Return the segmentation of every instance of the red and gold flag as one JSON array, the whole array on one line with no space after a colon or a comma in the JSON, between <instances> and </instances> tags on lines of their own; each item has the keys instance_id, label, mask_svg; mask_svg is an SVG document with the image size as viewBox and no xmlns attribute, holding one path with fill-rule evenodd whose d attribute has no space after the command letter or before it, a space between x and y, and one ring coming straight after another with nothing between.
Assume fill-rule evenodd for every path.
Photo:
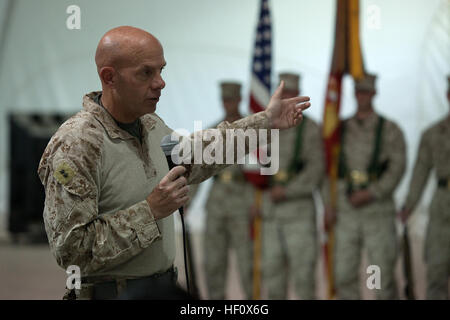
<instances>
[{"instance_id":1,"label":"red and gold flag","mask_svg":"<svg viewBox=\"0 0 450 320\"><path fill-rule=\"evenodd\" d=\"M323 122L323 135L325 151L326 169L330 188L329 192L330 198L328 202L336 209L337 201L338 162L340 149L340 119L339 115L341 98L342 79L345 74L350 74L355 79L361 78L364 74L364 69L360 45L359 34L359 0L337 0L336 12L335 37L331 68L326 92ZM332 256L334 241L334 233L332 228L325 230L327 237L323 248L324 250L325 271L328 281L328 298L331 299L335 296L333 273L333 263Z\"/></svg>"}]
</instances>

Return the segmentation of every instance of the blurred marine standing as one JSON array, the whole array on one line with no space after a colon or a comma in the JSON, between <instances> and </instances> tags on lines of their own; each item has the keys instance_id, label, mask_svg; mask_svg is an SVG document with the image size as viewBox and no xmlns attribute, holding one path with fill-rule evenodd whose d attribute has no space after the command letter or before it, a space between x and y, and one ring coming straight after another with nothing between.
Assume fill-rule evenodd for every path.
<instances>
[{"instance_id":1,"label":"blurred marine standing","mask_svg":"<svg viewBox=\"0 0 450 320\"><path fill-rule=\"evenodd\" d=\"M427 129L422 135L418 152L410 185L404 208L400 213L401 220L406 221L420 199L431 171L434 167L436 173L437 181L437 185L430 208L430 215L425 243L425 260L427 267L427 299L449 299L448 282L450 274L450 114L446 117ZM450 104L450 75L448 81L447 99Z\"/></svg>"},{"instance_id":2,"label":"blurred marine standing","mask_svg":"<svg viewBox=\"0 0 450 320\"><path fill-rule=\"evenodd\" d=\"M236 253L241 285L247 300L251 299L252 287L252 243L250 235L250 224L249 211L253 195L252 186L245 179L241 165L234 165L225 169L219 174L213 177L214 181L211 187L205 207L207 213L204 238L204 265L206 273L206 280L209 299L225 299L226 281L229 264L229 249L233 248ZM241 99L241 84L233 82L221 82L221 98L226 115L224 121L231 123L242 118L239 112L239 106Z\"/></svg>"},{"instance_id":3,"label":"blurred marine standing","mask_svg":"<svg viewBox=\"0 0 450 320\"><path fill-rule=\"evenodd\" d=\"M342 122L341 131L341 147L339 165L338 196L337 213L327 205L325 214L328 225L336 221L335 232L335 276L337 295L338 299L360 299L360 286L359 281L362 248L367 248L368 264L378 267L379 272L380 287L376 289L377 299L393 299L397 298L394 272L397 254L397 243L395 219L396 210L393 195L405 171L405 143L403 133L395 123L376 113L372 105L372 100L376 93L374 75L365 75L363 79L355 82L355 91L358 107L356 115ZM326 195L323 199L330 199Z\"/></svg>"},{"instance_id":4,"label":"blurred marine standing","mask_svg":"<svg viewBox=\"0 0 450 320\"><path fill-rule=\"evenodd\" d=\"M292 277L297 295L302 299L315 299L315 271L317 252L316 219L313 192L319 189L319 185L324 173L322 146L319 127L312 119L304 116L304 120L299 127L280 132L279 141L279 170L277 174L271 177L271 187L264 197L263 212L264 221L263 234L263 264L264 284L267 289L269 299L287 299L287 293L288 275ZM294 97L299 94L299 75L290 73L282 73L279 78L285 82L284 98Z\"/></svg>"}]
</instances>

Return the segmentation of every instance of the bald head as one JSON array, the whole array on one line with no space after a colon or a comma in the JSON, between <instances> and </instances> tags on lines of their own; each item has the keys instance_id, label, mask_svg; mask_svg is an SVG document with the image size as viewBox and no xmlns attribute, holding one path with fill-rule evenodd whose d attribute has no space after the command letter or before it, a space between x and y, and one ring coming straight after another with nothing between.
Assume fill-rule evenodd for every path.
<instances>
[{"instance_id":1,"label":"bald head","mask_svg":"<svg viewBox=\"0 0 450 320\"><path fill-rule=\"evenodd\" d=\"M101 101L103 105L117 121L128 123L132 122L143 115L154 112L165 83L162 77L162 72L166 63L162 46L154 36L144 30L127 26L122 26L110 30L101 38L96 51L95 59L102 86L102 94Z\"/></svg>"},{"instance_id":2,"label":"bald head","mask_svg":"<svg viewBox=\"0 0 450 320\"><path fill-rule=\"evenodd\" d=\"M104 67L112 67L117 69L135 62L147 51L152 48L156 50L162 50L162 47L158 39L151 34L141 29L129 26L122 26L110 30L102 37L97 47L95 58L98 72Z\"/></svg>"}]
</instances>

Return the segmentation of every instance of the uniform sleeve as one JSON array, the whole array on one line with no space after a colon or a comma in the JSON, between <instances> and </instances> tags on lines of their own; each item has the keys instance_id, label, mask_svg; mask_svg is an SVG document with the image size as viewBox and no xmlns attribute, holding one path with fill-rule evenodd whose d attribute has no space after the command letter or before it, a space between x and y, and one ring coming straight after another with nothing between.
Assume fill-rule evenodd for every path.
<instances>
[{"instance_id":1,"label":"uniform sleeve","mask_svg":"<svg viewBox=\"0 0 450 320\"><path fill-rule=\"evenodd\" d=\"M208 129L193 133L186 142L191 145L191 156L188 160L188 164L183 164L187 169L186 175L189 184L197 184L216 174L228 166L236 163L240 155L244 155L254 150L260 145L262 135L265 139L265 143L270 144L270 135L269 120L265 112L260 112L231 123L225 121L220 123L216 129ZM249 143L253 140L248 137L249 132L256 132L256 140L256 144ZM195 158L195 151L199 151L203 155L202 159ZM264 136L257 130L266 129ZM247 129L255 129L255 131L246 131ZM216 152L220 149L224 150L220 153ZM246 143L240 143L241 140Z\"/></svg>"},{"instance_id":2,"label":"uniform sleeve","mask_svg":"<svg viewBox=\"0 0 450 320\"><path fill-rule=\"evenodd\" d=\"M424 134L421 139L416 160L415 163L411 181L410 183L409 190L406 200L405 207L408 209L413 210L417 204L421 197L423 190L425 186L430 172L432 167L431 151L429 142L427 134Z\"/></svg>"},{"instance_id":3,"label":"uniform sleeve","mask_svg":"<svg viewBox=\"0 0 450 320\"><path fill-rule=\"evenodd\" d=\"M383 144L383 148L386 148L388 164L387 169L382 175L379 180L370 185L369 189L375 197L376 199L380 199L392 196L404 173L406 165L406 147L403 134L399 128L394 124L390 122L390 126L385 127L387 132L385 132Z\"/></svg>"},{"instance_id":4,"label":"uniform sleeve","mask_svg":"<svg viewBox=\"0 0 450 320\"><path fill-rule=\"evenodd\" d=\"M50 246L52 252L61 267L66 268L71 265L78 265L83 274L106 270L125 262L142 251L161 236L154 218L145 199L125 209L109 214L99 214L98 209L99 185L99 165L100 161L99 148L87 140L67 137L59 142L51 141L42 158L38 171L44 186L46 195L44 211L44 220Z\"/></svg>"},{"instance_id":5,"label":"uniform sleeve","mask_svg":"<svg viewBox=\"0 0 450 320\"><path fill-rule=\"evenodd\" d=\"M324 174L324 163L322 142L318 126L310 122L311 124L308 131L309 134L304 136L303 148L301 156L303 160L304 164L303 170L290 181L286 188L286 194L287 198L302 197L311 197L314 190L318 189Z\"/></svg>"}]
</instances>

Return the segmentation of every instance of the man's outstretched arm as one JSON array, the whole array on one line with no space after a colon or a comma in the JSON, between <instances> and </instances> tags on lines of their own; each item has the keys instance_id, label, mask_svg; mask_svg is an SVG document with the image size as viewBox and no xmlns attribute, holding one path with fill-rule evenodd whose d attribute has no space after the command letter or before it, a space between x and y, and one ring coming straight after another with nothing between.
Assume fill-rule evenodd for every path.
<instances>
[{"instance_id":1,"label":"man's outstretched arm","mask_svg":"<svg viewBox=\"0 0 450 320\"><path fill-rule=\"evenodd\" d=\"M270 129L286 129L299 125L303 118L303 111L310 107L309 97L297 97L286 99L280 99L284 86L283 80L272 97L265 111L260 112L231 123L225 121L219 124L216 129L208 129L194 133L190 138L191 150L195 149L195 145L196 139L201 142L202 151L212 143L220 144L222 152L222 163L217 163L205 162L204 158L201 164L195 164L193 151L190 156L190 164L183 164L187 169L186 175L189 184L194 183L198 183L216 174L227 166L233 164L237 163L238 155L246 154L253 151L258 146L262 145L261 137L264 136L266 143L270 143ZM248 129L256 130L258 142L256 145L249 145L250 139L244 138ZM219 142L215 139L207 140L201 138L207 136L218 137ZM261 129L268 130L266 135L260 135L258 131ZM233 159L232 163L228 163L227 159ZM229 139L234 139L234 143L230 143ZM227 132L233 132L233 135L227 134ZM244 145L239 145L240 140ZM237 151L241 148L241 152ZM228 156L231 152L232 156Z\"/></svg>"}]
</instances>

